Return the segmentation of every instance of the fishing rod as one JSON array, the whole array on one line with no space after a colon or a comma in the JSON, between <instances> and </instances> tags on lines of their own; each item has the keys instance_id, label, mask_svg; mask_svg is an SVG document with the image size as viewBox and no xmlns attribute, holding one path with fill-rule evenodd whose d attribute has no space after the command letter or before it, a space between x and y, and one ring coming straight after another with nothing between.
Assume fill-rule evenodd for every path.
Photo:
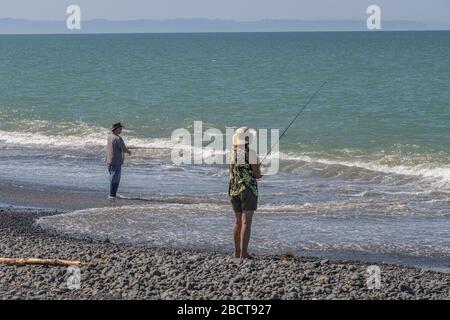
<instances>
[{"instance_id":1,"label":"fishing rod","mask_svg":"<svg viewBox=\"0 0 450 320\"><path fill-rule=\"evenodd\" d=\"M274 147L279 144L279 143L281 139L302 113L323 88L327 82L328 81L324 81L323 83L316 91L308 100L298 113L296 115L290 123L282 133L278 139L277 142L272 145L269 151L262 160L259 165L261 166L264 161L271 153Z\"/></svg>"},{"instance_id":2,"label":"fishing rod","mask_svg":"<svg viewBox=\"0 0 450 320\"><path fill-rule=\"evenodd\" d=\"M172 149L169 147L136 147L132 146L130 147L126 147L130 150L159 150L162 149L160 150Z\"/></svg>"}]
</instances>

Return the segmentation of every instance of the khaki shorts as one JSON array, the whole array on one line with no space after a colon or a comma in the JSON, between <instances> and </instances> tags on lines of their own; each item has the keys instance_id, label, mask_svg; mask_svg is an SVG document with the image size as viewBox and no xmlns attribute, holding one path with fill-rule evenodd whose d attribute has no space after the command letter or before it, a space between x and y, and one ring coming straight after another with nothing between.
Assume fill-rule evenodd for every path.
<instances>
[{"instance_id":1,"label":"khaki shorts","mask_svg":"<svg viewBox=\"0 0 450 320\"><path fill-rule=\"evenodd\" d=\"M256 211L257 207L258 197L253 193L252 189L248 188L236 196L232 196L231 198L231 202L233 209L235 213L241 213L244 211Z\"/></svg>"}]
</instances>

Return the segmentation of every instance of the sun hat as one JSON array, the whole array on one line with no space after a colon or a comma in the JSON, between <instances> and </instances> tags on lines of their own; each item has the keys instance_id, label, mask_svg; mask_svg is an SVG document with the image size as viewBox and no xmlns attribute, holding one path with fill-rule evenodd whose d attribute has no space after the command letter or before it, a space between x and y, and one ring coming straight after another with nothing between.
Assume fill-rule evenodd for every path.
<instances>
[{"instance_id":1,"label":"sun hat","mask_svg":"<svg viewBox=\"0 0 450 320\"><path fill-rule=\"evenodd\" d=\"M235 132L232 138L233 145L237 146L240 145L244 145L248 143L251 144L254 139L256 135L256 131L254 129L250 129L247 127L239 127ZM248 137L249 141L247 143L246 138Z\"/></svg>"},{"instance_id":2,"label":"sun hat","mask_svg":"<svg viewBox=\"0 0 450 320\"><path fill-rule=\"evenodd\" d=\"M111 130L114 131L120 128L124 128L124 126L119 122L120 123L116 123L112 125Z\"/></svg>"}]
</instances>

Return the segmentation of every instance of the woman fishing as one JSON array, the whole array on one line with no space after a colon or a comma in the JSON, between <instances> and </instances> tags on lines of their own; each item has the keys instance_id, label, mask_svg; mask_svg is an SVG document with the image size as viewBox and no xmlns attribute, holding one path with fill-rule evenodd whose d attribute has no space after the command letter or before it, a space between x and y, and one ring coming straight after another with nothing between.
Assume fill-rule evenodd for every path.
<instances>
[{"instance_id":1,"label":"woman fishing","mask_svg":"<svg viewBox=\"0 0 450 320\"><path fill-rule=\"evenodd\" d=\"M253 214L257 210L258 190L257 179L262 178L260 165L255 148L251 148L254 139L256 135L255 130L244 127L238 128L232 138L233 145L230 160L230 173L229 194L236 219L233 232L235 248L235 257L249 259L253 258L248 253L248 246L250 238ZM295 116L263 159L261 163L272 153L273 147L277 145L285 134L312 101L323 88L327 82L325 81L308 100Z\"/></svg>"},{"instance_id":2,"label":"woman fishing","mask_svg":"<svg viewBox=\"0 0 450 320\"><path fill-rule=\"evenodd\" d=\"M234 226L233 233L235 248L235 257L240 258L249 259L253 258L248 253L248 248L251 232L251 226L254 212L257 210L258 192L257 180L262 177L258 160L257 153L250 146L256 135L254 130L244 127L238 128L233 136L233 145L230 160L230 171L229 194L236 219Z\"/></svg>"}]
</instances>

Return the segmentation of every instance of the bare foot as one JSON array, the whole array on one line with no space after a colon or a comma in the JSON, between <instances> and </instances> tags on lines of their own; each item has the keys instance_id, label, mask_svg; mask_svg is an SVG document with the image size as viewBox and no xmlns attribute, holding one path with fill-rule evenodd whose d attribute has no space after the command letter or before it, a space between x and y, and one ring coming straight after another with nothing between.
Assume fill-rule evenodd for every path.
<instances>
[{"instance_id":1,"label":"bare foot","mask_svg":"<svg viewBox=\"0 0 450 320\"><path fill-rule=\"evenodd\" d=\"M236 258L240 258L241 256L240 252L235 251L235 255L234 253L235 257Z\"/></svg>"},{"instance_id":2,"label":"bare foot","mask_svg":"<svg viewBox=\"0 0 450 320\"><path fill-rule=\"evenodd\" d=\"M250 260L255 259L253 257L247 254L245 255L241 255L242 260L243 259L248 259Z\"/></svg>"}]
</instances>

